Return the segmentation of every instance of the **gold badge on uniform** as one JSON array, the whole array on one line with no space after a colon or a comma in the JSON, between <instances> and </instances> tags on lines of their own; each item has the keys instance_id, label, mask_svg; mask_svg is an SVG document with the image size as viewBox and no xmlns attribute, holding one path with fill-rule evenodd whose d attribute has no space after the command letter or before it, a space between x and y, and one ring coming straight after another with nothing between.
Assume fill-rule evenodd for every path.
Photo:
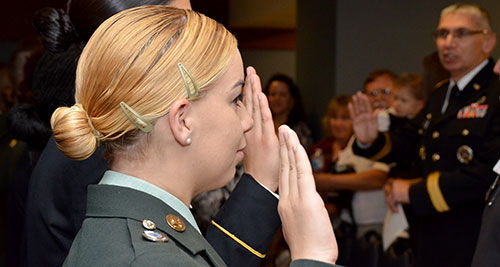
<instances>
[{"instance_id":1,"label":"gold badge on uniform","mask_svg":"<svg viewBox=\"0 0 500 267\"><path fill-rule=\"evenodd\" d=\"M168 241L168 237L160 233L154 231L146 230L143 233L143 237L148 240L155 242L166 242Z\"/></svg>"},{"instance_id":2,"label":"gold badge on uniform","mask_svg":"<svg viewBox=\"0 0 500 267\"><path fill-rule=\"evenodd\" d=\"M156 228L156 226L154 222L150 220L145 219L145 220L142 221L142 224L145 229L150 230L155 230Z\"/></svg>"},{"instance_id":3,"label":"gold badge on uniform","mask_svg":"<svg viewBox=\"0 0 500 267\"><path fill-rule=\"evenodd\" d=\"M466 145L461 145L457 150L457 159L462 163L466 164L470 162L473 158L473 152L472 148Z\"/></svg>"},{"instance_id":4,"label":"gold badge on uniform","mask_svg":"<svg viewBox=\"0 0 500 267\"><path fill-rule=\"evenodd\" d=\"M181 232L185 231L186 227L185 223L178 217L174 215L170 214L166 216L166 220L169 226L173 229L179 232Z\"/></svg>"}]
</instances>

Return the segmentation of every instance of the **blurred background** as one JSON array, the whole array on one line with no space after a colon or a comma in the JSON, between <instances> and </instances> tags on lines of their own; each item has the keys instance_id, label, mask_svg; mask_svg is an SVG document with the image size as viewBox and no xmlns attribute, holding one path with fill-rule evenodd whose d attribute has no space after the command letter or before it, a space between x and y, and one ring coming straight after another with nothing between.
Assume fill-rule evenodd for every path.
<instances>
[{"instance_id":1,"label":"blurred background","mask_svg":"<svg viewBox=\"0 0 500 267\"><path fill-rule=\"evenodd\" d=\"M245 64L254 66L261 76L263 84L277 71L293 77L304 96L304 102L309 118L316 118L324 114L328 100L333 96L344 93L350 94L362 89L363 80L370 71L377 68L387 68L397 72L421 72L423 58L435 51L431 33L436 27L441 9L455 1L445 0L403 1L393 0L269 0L191 0L193 9L216 19L230 29L238 38ZM31 17L37 9L47 6L64 8L66 0L19 0L17 1L3 1L0 5L0 62L6 63L14 51L21 45L30 45L34 34L31 24ZM493 30L500 30L500 1L477 0L469 2L480 4L490 12ZM493 54L495 58L500 54L498 45Z\"/></svg>"}]
</instances>

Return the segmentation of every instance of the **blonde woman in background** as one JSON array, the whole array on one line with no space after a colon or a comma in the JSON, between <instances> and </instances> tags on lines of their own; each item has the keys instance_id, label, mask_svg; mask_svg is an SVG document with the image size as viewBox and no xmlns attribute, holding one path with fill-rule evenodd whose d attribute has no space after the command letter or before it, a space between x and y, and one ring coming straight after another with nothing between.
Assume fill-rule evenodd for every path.
<instances>
[{"instance_id":1,"label":"blonde woman in background","mask_svg":"<svg viewBox=\"0 0 500 267\"><path fill-rule=\"evenodd\" d=\"M280 142L281 168L279 167L278 142L273 130L270 112L265 96L261 93L260 82L253 68L248 68L245 81L242 62L235 39L223 26L196 12L161 6L144 6L118 13L103 23L91 37L78 62L76 82L75 106L58 108L52 116L51 124L58 147L70 158L82 160L90 156L100 142L104 143L111 170L107 171L99 184L89 186L87 216L65 262L64 266L199 266L203 265L226 266L221 258L202 236L188 208L193 197L202 192L221 187L233 178L236 164L245 157L244 166L248 176L259 177L259 182L271 191L277 191L279 174L280 193L279 212L283 223L284 235L290 246L294 266L329 266L335 263L337 252L335 238L321 199L315 190L314 182L306 154L295 133L285 126L280 129ZM213 221L213 225L249 250L244 241L226 231L230 226Z\"/></svg>"}]
</instances>

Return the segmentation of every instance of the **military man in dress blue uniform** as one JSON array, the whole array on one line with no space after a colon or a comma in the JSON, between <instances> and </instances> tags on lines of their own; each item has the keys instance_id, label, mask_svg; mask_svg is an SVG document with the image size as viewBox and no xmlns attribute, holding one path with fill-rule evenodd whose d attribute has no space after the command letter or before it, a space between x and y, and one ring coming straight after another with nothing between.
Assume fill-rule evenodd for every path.
<instances>
[{"instance_id":1,"label":"military man in dress blue uniform","mask_svg":"<svg viewBox=\"0 0 500 267\"><path fill-rule=\"evenodd\" d=\"M436 45L441 63L450 73L451 77L437 84L423 111L398 134L392 132L378 133L374 116L365 96L359 93L353 99L353 104L350 108L358 141L354 146L354 152L372 159L393 162L421 161L420 179L412 180L391 180L386 186L388 204L394 209L396 203L407 204L416 218L417 236L411 236L417 240L416 255L416 266L470 266L479 232L485 194L496 176L492 168L500 156L500 106L498 102L500 90L500 84L497 76L493 72L494 61L488 58L496 43L496 35L492 31L486 11L479 6L466 4L455 4L443 9L435 35Z\"/></svg>"}]
</instances>

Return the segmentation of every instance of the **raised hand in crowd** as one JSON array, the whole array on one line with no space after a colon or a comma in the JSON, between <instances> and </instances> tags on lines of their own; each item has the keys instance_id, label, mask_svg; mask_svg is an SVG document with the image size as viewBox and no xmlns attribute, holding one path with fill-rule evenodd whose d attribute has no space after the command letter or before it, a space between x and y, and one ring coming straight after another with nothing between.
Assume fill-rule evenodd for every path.
<instances>
[{"instance_id":1,"label":"raised hand in crowd","mask_svg":"<svg viewBox=\"0 0 500 267\"><path fill-rule=\"evenodd\" d=\"M358 141L362 144L369 144L373 143L376 139L378 135L378 131L377 110L373 111L371 105L367 96L361 92L357 92L352 98L352 102L348 104L349 113L353 123L354 132Z\"/></svg>"}]
</instances>

